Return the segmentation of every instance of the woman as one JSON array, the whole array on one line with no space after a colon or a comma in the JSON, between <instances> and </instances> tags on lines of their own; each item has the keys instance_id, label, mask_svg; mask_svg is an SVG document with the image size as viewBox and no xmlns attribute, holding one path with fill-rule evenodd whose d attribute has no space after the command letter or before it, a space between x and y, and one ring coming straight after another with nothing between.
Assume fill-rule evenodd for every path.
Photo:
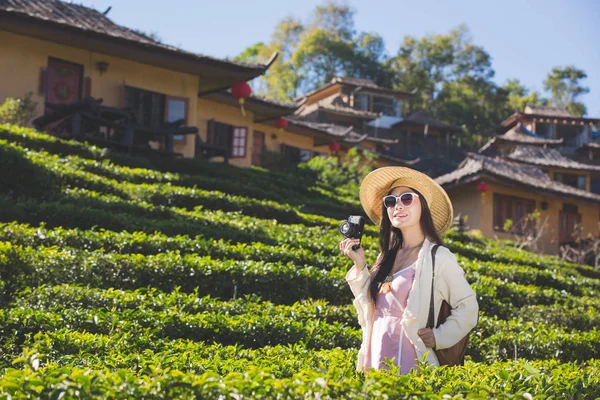
<instances>
[{"instance_id":1,"label":"woman","mask_svg":"<svg viewBox=\"0 0 600 400\"><path fill-rule=\"evenodd\" d=\"M405 167L383 167L372 172L362 181L360 189L360 201L367 215L379 228L380 253L371 269L367 265L362 247L352 251L352 246L360 243L358 239L345 238L340 244L340 251L355 262L346 275L346 279L355 297L354 301L362 331L362 344L358 354L357 370L382 369L384 359L394 359L394 364L400 366L400 373L405 374L418 367L417 359L422 360L428 351L427 362L439 367L439 362L433 350L451 347L461 339L476 325L478 318L478 306L476 295L464 277L464 271L458 264L454 255L445 247L439 246L436 255L434 290L434 320L437 321L442 301L446 300L452 308L451 313L443 324L433 329L426 328L430 309L432 273L432 246L442 244L440 237L451 225L453 212L452 204L443 188L425 174Z\"/></svg>"}]
</instances>

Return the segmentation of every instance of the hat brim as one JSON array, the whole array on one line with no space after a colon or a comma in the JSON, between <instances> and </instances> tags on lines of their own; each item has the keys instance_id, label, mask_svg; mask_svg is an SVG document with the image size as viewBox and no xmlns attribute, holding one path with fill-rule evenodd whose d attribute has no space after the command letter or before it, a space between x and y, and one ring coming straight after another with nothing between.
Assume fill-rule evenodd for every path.
<instances>
[{"instance_id":1,"label":"hat brim","mask_svg":"<svg viewBox=\"0 0 600 400\"><path fill-rule=\"evenodd\" d=\"M402 186L410 187L420 192L423 196L429 207L436 231L440 236L449 229L452 223L453 215L453 209L452 204L445 190L436 182L424 173L405 167L383 167L375 170L368 174L363 180L360 187L360 199L362 207L367 215L375 225L380 226L382 215L382 198L387 195L393 182L393 187Z\"/></svg>"}]
</instances>

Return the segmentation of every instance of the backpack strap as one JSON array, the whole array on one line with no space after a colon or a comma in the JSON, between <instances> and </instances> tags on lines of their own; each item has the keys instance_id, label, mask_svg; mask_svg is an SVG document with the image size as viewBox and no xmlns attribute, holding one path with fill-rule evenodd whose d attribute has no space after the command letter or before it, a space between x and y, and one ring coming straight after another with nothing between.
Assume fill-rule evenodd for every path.
<instances>
[{"instance_id":1,"label":"backpack strap","mask_svg":"<svg viewBox=\"0 0 600 400\"><path fill-rule=\"evenodd\" d=\"M431 297L430 302L428 322L427 323L426 328L434 329L434 288L435 266L435 256L439 247L438 243L432 247L432 276Z\"/></svg>"}]
</instances>

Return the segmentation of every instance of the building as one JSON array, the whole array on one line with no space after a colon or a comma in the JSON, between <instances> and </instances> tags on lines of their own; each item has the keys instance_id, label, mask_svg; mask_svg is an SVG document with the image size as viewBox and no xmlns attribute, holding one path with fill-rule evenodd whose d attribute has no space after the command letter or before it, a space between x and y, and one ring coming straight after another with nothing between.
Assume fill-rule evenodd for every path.
<instances>
[{"instance_id":1,"label":"building","mask_svg":"<svg viewBox=\"0 0 600 400\"><path fill-rule=\"evenodd\" d=\"M535 235L542 229L539 251L550 254L558 254L560 246L575 243L573 235L578 227L582 230L577 234L586 237L598 237L600 218L600 195L555 181L538 167L504 159L490 157L470 152L456 170L435 179L448 193L453 203L455 213L468 217L468 226L472 229L479 229L487 238L514 239L514 235L522 236ZM509 219L513 222L509 232L505 232L505 223ZM534 212L540 213L536 220L527 219Z\"/></svg>"},{"instance_id":2,"label":"building","mask_svg":"<svg viewBox=\"0 0 600 400\"><path fill-rule=\"evenodd\" d=\"M293 163L307 160L316 155L336 153L342 157L351 147L378 154L377 165L413 165L416 158L405 160L397 154L386 153L386 149L398 143L399 139L367 132L367 124L384 114L400 115L399 100L411 94L382 88L361 80L344 80L343 84L336 82L316 90L295 103L282 103L254 96L245 99L245 116L230 90L234 84L249 81L265 73L277 55L264 64L239 63L194 53L159 42L144 34L116 24L109 19L110 8L102 12L76 4L53 0L0 0L0 74L0 104L6 97L21 97L31 91L38 106L35 122L48 132L107 145L125 145L129 150L141 148L189 157L206 157L244 167L261 164L267 158L283 158ZM356 107L339 106L335 104L319 106L319 99L327 99L329 94L346 89L351 82L354 91L350 99L356 102ZM321 110L321 119L307 111L312 107Z\"/></svg>"},{"instance_id":3,"label":"building","mask_svg":"<svg viewBox=\"0 0 600 400\"><path fill-rule=\"evenodd\" d=\"M380 156L380 165L410 165L415 168L435 175L447 170L461 160L464 154L459 148L462 129L434 119L424 111L417 111L404 116L402 103L415 93L381 87L371 80L342 77L334 77L332 81L315 89L301 97L305 102L296 115L308 121L346 126L352 126L358 133L367 135L373 138L384 139L392 142L377 142L374 149Z\"/></svg>"},{"instance_id":4,"label":"building","mask_svg":"<svg viewBox=\"0 0 600 400\"><path fill-rule=\"evenodd\" d=\"M589 152L587 159L593 160L597 146L594 127L600 120L592 118L578 118L559 108L528 106L524 112L516 113L504 120L499 128L499 134L492 138L476 153L470 153L454 171L436 178L437 182L447 190L453 202L456 214L467 215L469 228L481 230L485 236L511 240L516 235L522 237L540 235L540 251L552 254L558 254L562 245L574 245L577 238L598 239L600 235L600 165L582 162L581 152ZM513 226L505 225L508 219Z\"/></svg>"},{"instance_id":5,"label":"building","mask_svg":"<svg viewBox=\"0 0 600 400\"><path fill-rule=\"evenodd\" d=\"M594 126L600 125L600 119L579 117L569 113L565 108L542 106L531 106L527 105L523 112L518 112L513 114L504 120L500 125L498 133L505 133L519 124L525 129L530 136L546 139L557 140L561 140L561 152L573 156L577 155L578 150L585 148L588 144L600 139L600 132L594 132Z\"/></svg>"}]
</instances>

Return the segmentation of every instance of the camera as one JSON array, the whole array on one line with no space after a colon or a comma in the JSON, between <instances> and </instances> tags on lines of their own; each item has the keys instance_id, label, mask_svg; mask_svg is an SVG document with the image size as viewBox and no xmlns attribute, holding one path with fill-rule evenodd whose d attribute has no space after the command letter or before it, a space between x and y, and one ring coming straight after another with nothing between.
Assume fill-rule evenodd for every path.
<instances>
[{"instance_id":1,"label":"camera","mask_svg":"<svg viewBox=\"0 0 600 400\"><path fill-rule=\"evenodd\" d=\"M339 228L340 231L346 238L361 239L364 230L365 218L361 216L351 215L348 220L342 223ZM356 250L361 246L359 245L352 246L352 250Z\"/></svg>"}]
</instances>

